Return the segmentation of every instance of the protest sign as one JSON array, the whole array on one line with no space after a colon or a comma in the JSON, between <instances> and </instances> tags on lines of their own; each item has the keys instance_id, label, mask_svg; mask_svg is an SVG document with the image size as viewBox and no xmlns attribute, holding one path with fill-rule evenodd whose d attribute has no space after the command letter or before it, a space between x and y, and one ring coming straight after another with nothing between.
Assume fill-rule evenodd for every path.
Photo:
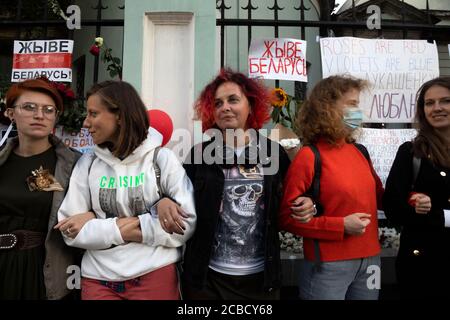
<instances>
[{"instance_id":1,"label":"protest sign","mask_svg":"<svg viewBox=\"0 0 450 320\"><path fill-rule=\"evenodd\" d=\"M55 130L55 135L63 141L66 146L71 147L83 153L91 152L92 147L93 149L94 143L91 135L87 129L83 128L77 134L76 132L70 133L64 130L64 127L58 126Z\"/></svg>"},{"instance_id":2,"label":"protest sign","mask_svg":"<svg viewBox=\"0 0 450 320\"><path fill-rule=\"evenodd\" d=\"M374 168L385 186L385 184L387 178L399 146L405 142L410 141L417 135L417 131L414 129L375 129L363 128L361 134L358 138L357 142L363 144L368 149Z\"/></svg>"},{"instance_id":3,"label":"protest sign","mask_svg":"<svg viewBox=\"0 0 450 320\"><path fill-rule=\"evenodd\" d=\"M281 80L287 80L307 82L306 53L306 41L302 40L286 38L271 38L269 39L252 39L249 50L248 67L250 78L257 78Z\"/></svg>"},{"instance_id":4,"label":"protest sign","mask_svg":"<svg viewBox=\"0 0 450 320\"><path fill-rule=\"evenodd\" d=\"M360 105L364 112L364 122L381 123L409 123L413 121L415 111L416 95L419 88L425 82L439 76L439 61L436 43L429 43L425 40L368 39L349 37L339 37L335 38L321 38L320 42L322 62L322 70L324 78L332 75L345 74L368 80L372 88L360 95Z\"/></svg>"},{"instance_id":5,"label":"protest sign","mask_svg":"<svg viewBox=\"0 0 450 320\"><path fill-rule=\"evenodd\" d=\"M28 79L36 78L40 76L46 76L50 81L72 82L72 62L73 40L44 40L22 41L14 41L13 64L11 82L19 82Z\"/></svg>"}]
</instances>

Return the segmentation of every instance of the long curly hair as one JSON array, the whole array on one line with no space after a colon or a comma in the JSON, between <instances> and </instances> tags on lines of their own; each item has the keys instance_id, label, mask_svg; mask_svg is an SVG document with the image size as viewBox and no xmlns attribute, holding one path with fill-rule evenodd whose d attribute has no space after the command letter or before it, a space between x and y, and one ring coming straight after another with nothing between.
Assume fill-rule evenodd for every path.
<instances>
[{"instance_id":1,"label":"long curly hair","mask_svg":"<svg viewBox=\"0 0 450 320\"><path fill-rule=\"evenodd\" d=\"M450 77L446 76L442 76L431 80L423 84L419 90L416 105L416 111L415 118L417 122L418 134L413 142L413 146L414 154L418 157L423 157L428 158L435 164L448 168L450 168L450 150L447 144L446 139L442 134L434 129L426 119L424 110L425 104L425 94L432 86L439 86L450 90Z\"/></svg>"},{"instance_id":2,"label":"long curly hair","mask_svg":"<svg viewBox=\"0 0 450 320\"><path fill-rule=\"evenodd\" d=\"M332 76L323 79L317 83L310 93L308 98L300 109L296 122L296 131L303 144L315 144L320 138L324 138L330 144L335 145L343 139L350 144L355 141L353 134L354 130L346 127L342 120L343 116L343 111L336 107L336 101L338 100L349 91L353 89L361 91L368 87L368 82L364 80L348 76Z\"/></svg>"},{"instance_id":3,"label":"long curly hair","mask_svg":"<svg viewBox=\"0 0 450 320\"><path fill-rule=\"evenodd\" d=\"M226 82L233 82L240 86L241 90L248 100L251 108L247 121L248 128L259 129L270 119L270 93L264 85L258 81L250 78L239 72L235 72L228 68L225 68L220 70L219 74L204 88L195 104L195 110L197 119L201 120L203 132L215 126L214 114L215 106L215 94L219 86Z\"/></svg>"}]
</instances>

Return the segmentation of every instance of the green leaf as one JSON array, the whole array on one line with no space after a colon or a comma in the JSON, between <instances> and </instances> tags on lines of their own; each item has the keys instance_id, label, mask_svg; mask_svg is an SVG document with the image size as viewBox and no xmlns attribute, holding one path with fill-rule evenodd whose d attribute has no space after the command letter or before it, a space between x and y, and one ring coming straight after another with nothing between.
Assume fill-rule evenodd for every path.
<instances>
[{"instance_id":1,"label":"green leaf","mask_svg":"<svg viewBox=\"0 0 450 320\"><path fill-rule=\"evenodd\" d=\"M282 118L280 122L282 125L288 128L290 128L290 123L283 118Z\"/></svg>"},{"instance_id":2,"label":"green leaf","mask_svg":"<svg viewBox=\"0 0 450 320\"><path fill-rule=\"evenodd\" d=\"M111 60L115 63L118 64L120 64L121 60L119 58L115 57Z\"/></svg>"},{"instance_id":3,"label":"green leaf","mask_svg":"<svg viewBox=\"0 0 450 320\"><path fill-rule=\"evenodd\" d=\"M303 104L303 101L301 100L296 100L295 109L295 117L296 117L299 111Z\"/></svg>"},{"instance_id":4,"label":"green leaf","mask_svg":"<svg viewBox=\"0 0 450 320\"><path fill-rule=\"evenodd\" d=\"M114 69L109 72L111 78L113 78L118 75L118 74L117 70Z\"/></svg>"},{"instance_id":5,"label":"green leaf","mask_svg":"<svg viewBox=\"0 0 450 320\"><path fill-rule=\"evenodd\" d=\"M280 114L282 109L280 108L274 107L274 108L271 115L272 119L272 121L276 123L277 122L279 121Z\"/></svg>"}]
</instances>

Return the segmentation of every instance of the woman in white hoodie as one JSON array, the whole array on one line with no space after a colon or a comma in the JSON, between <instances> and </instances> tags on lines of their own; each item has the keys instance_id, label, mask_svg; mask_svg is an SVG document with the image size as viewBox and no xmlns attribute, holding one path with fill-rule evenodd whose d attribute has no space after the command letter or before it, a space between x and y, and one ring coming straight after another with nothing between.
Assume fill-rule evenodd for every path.
<instances>
[{"instance_id":1,"label":"woman in white hoodie","mask_svg":"<svg viewBox=\"0 0 450 320\"><path fill-rule=\"evenodd\" d=\"M194 231L196 219L192 185L182 166L174 154L169 149L161 148L157 156L156 162L161 172L160 182L162 194L175 200L186 212L182 232L171 234L164 231L157 215L151 213L151 207L160 199L154 165L154 150L161 145L162 137L157 131L149 127L145 106L134 88L126 82L108 81L93 86L87 95L87 116L83 125L88 129L96 145L92 154L85 154L79 161L73 172L68 192L58 213L58 217L61 222L58 226L63 233L67 245L86 249L82 262L82 299L180 299L176 263L181 260L184 244ZM69 217L86 212L92 212L94 217L78 230L76 225L71 225Z\"/></svg>"}]
</instances>

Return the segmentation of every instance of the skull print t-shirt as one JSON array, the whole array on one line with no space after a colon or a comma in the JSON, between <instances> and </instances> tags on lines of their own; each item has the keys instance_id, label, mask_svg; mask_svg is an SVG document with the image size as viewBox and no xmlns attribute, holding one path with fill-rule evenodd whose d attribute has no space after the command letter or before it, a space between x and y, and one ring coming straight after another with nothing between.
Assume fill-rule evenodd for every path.
<instances>
[{"instance_id":1,"label":"skull print t-shirt","mask_svg":"<svg viewBox=\"0 0 450 320\"><path fill-rule=\"evenodd\" d=\"M258 165L252 168L246 168L242 166L234 167L230 169L223 169L225 178L223 198L219 214L219 221L216 232L212 255L210 261L210 268L218 272L233 275L246 275L264 271L264 183L262 167Z\"/></svg>"}]
</instances>

